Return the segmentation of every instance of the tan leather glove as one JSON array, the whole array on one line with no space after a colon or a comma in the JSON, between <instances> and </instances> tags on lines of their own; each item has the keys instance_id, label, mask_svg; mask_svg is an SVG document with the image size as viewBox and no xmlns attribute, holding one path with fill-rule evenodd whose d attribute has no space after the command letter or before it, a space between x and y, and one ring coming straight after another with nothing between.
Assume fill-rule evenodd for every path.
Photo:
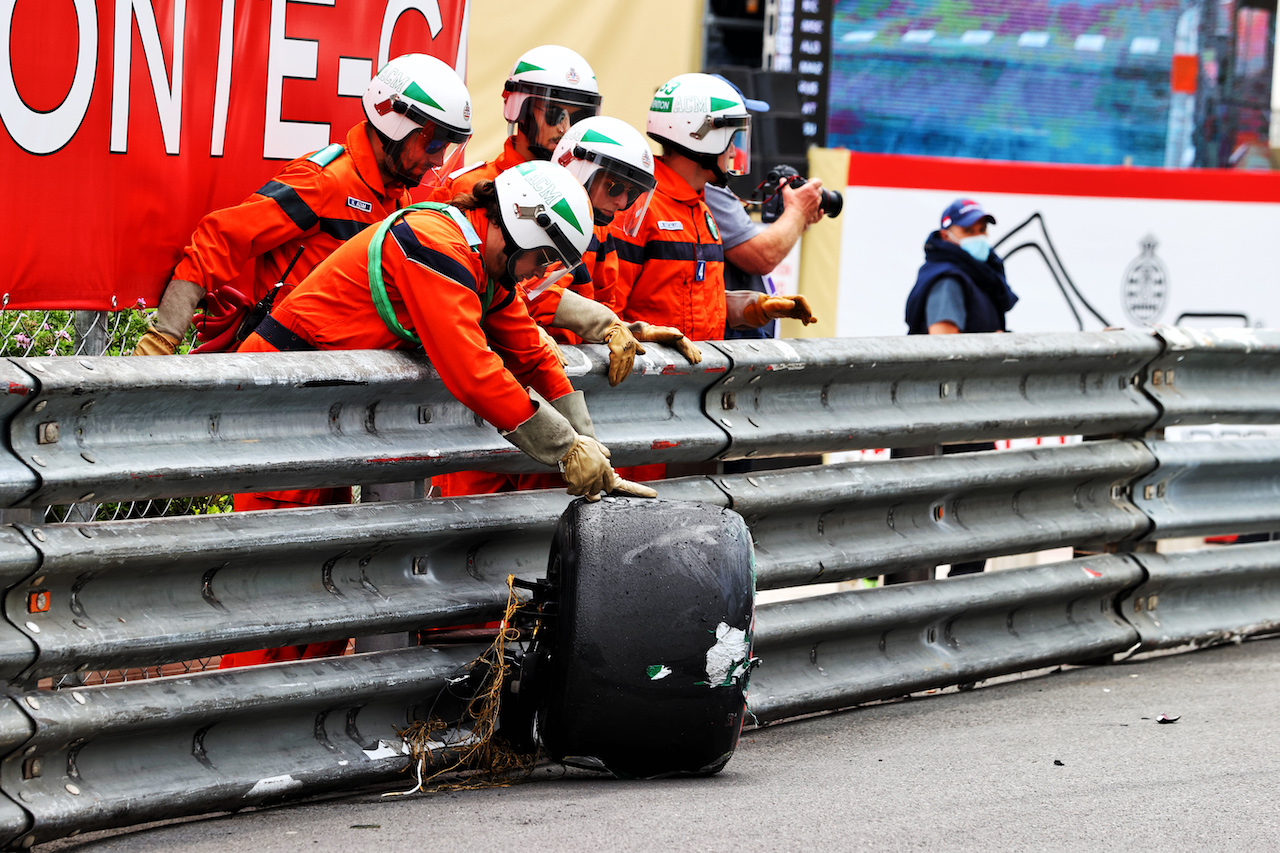
<instances>
[{"instance_id":1,"label":"tan leather glove","mask_svg":"<svg viewBox=\"0 0 1280 853\"><path fill-rule=\"evenodd\" d=\"M785 318L797 319L806 325L817 322L810 309L805 296L774 296L766 294L759 294L757 299L743 308L743 316L747 323L757 327L763 326L772 319Z\"/></svg>"},{"instance_id":2,"label":"tan leather glove","mask_svg":"<svg viewBox=\"0 0 1280 853\"><path fill-rule=\"evenodd\" d=\"M502 432L503 437L526 454L542 464L554 467L572 448L578 435L566 418L533 389L529 389L530 400L535 406L534 414L509 432Z\"/></svg>"},{"instance_id":3,"label":"tan leather glove","mask_svg":"<svg viewBox=\"0 0 1280 853\"><path fill-rule=\"evenodd\" d=\"M607 344L610 351L610 365L608 375L610 386L616 386L629 375L633 367L635 356L645 352L627 326L607 307L572 291L565 291L562 296L551 325L571 331L579 335L586 342Z\"/></svg>"},{"instance_id":4,"label":"tan leather glove","mask_svg":"<svg viewBox=\"0 0 1280 853\"><path fill-rule=\"evenodd\" d=\"M584 392L577 390L551 401L551 405L562 415L566 418L572 428L579 434L595 438L594 424L585 402Z\"/></svg>"},{"instance_id":5,"label":"tan leather glove","mask_svg":"<svg viewBox=\"0 0 1280 853\"><path fill-rule=\"evenodd\" d=\"M608 462L610 451L592 436L576 433L570 421L586 417L585 429L592 429L580 392L561 397L553 405L530 388L530 398L537 406L535 413L513 431L501 433L508 441L539 462L559 466L571 495L584 495L590 500L598 500L601 492L616 492L641 497L656 497L656 492L651 488L619 478Z\"/></svg>"},{"instance_id":6,"label":"tan leather glove","mask_svg":"<svg viewBox=\"0 0 1280 853\"><path fill-rule=\"evenodd\" d=\"M701 350L681 332L674 327L653 325L639 321L629 324L629 328L638 341L658 343L677 349L685 359L694 364L700 363L702 356Z\"/></svg>"},{"instance_id":7,"label":"tan leather glove","mask_svg":"<svg viewBox=\"0 0 1280 853\"><path fill-rule=\"evenodd\" d=\"M657 498L657 492L653 489L647 486L617 477L615 472L612 488L608 489L611 494L622 494L636 497L649 498Z\"/></svg>"},{"instance_id":8,"label":"tan leather glove","mask_svg":"<svg viewBox=\"0 0 1280 853\"><path fill-rule=\"evenodd\" d=\"M657 498L657 492L651 488L619 477L607 461L610 455L609 449L593 438L580 434L579 439L561 462L561 470L568 486L567 492L572 495L581 495L592 501L599 500L602 491L608 494L620 494L648 498Z\"/></svg>"},{"instance_id":9,"label":"tan leather glove","mask_svg":"<svg viewBox=\"0 0 1280 853\"><path fill-rule=\"evenodd\" d=\"M608 460L609 452L607 448L595 439L588 436L579 435L570 449L560 461L559 466L567 486L567 494L584 496L589 500L594 501L599 499L600 493L611 489L617 478Z\"/></svg>"},{"instance_id":10,"label":"tan leather glove","mask_svg":"<svg viewBox=\"0 0 1280 853\"><path fill-rule=\"evenodd\" d=\"M132 354L136 356L167 355L175 354L180 341L153 328L151 328L141 337Z\"/></svg>"},{"instance_id":11,"label":"tan leather glove","mask_svg":"<svg viewBox=\"0 0 1280 853\"><path fill-rule=\"evenodd\" d=\"M631 373L636 355L646 353L628 327L619 320L615 320L602 337L610 352L610 363L608 378L610 386L617 386Z\"/></svg>"},{"instance_id":12,"label":"tan leather glove","mask_svg":"<svg viewBox=\"0 0 1280 853\"><path fill-rule=\"evenodd\" d=\"M173 355L191 325L192 314L200 300L204 297L205 291L199 284L175 278L169 282L163 293L158 307L149 324L149 329L134 350L134 355Z\"/></svg>"}]
</instances>

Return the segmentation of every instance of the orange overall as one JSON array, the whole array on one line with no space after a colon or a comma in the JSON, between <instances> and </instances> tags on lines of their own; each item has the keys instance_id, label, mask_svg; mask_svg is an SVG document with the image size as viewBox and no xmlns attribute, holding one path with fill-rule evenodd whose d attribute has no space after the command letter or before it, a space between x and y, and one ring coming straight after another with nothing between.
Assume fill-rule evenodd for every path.
<instances>
[{"instance_id":1,"label":"orange overall","mask_svg":"<svg viewBox=\"0 0 1280 853\"><path fill-rule=\"evenodd\" d=\"M620 271L613 285L603 290L597 288L597 298L627 322L638 321L676 327L692 341L719 340L723 337L727 311L725 297L723 250L717 227L701 195L659 158L655 163L656 191L635 238L614 229Z\"/></svg>"},{"instance_id":2,"label":"orange overall","mask_svg":"<svg viewBox=\"0 0 1280 853\"><path fill-rule=\"evenodd\" d=\"M388 300L401 327L417 334L426 353L447 389L463 404L502 431L513 430L536 411L525 387L532 387L550 401L574 390L560 365L542 341L522 301L513 292L486 278L482 255L471 246L461 228L445 214L424 210L409 212L389 230L383 246L382 269ZM335 251L307 279L275 305L268 320L241 345L239 352L270 352L285 349L388 349L413 347L390 330L378 314L370 291L368 249L376 229L368 229ZM224 656L224 667L288 659L289 650L267 650ZM464 213L482 242L490 224L482 210ZM340 653L346 641L334 641L328 654ZM327 644L313 644L297 654L309 655ZM489 299L487 311L481 297Z\"/></svg>"},{"instance_id":3,"label":"orange overall","mask_svg":"<svg viewBox=\"0 0 1280 853\"><path fill-rule=\"evenodd\" d=\"M252 293L244 293L252 305L265 296L282 278L292 262L288 283L298 283L343 242L410 202L407 191L387 192L379 171L376 157L366 134L367 122L361 122L349 130L341 153L335 145L287 164L274 178L240 204L209 213L201 219L172 277L193 282L212 294L238 277L249 262L253 262Z\"/></svg>"},{"instance_id":4,"label":"orange overall","mask_svg":"<svg viewBox=\"0 0 1280 853\"><path fill-rule=\"evenodd\" d=\"M692 341L718 340L723 337L727 313L724 278L723 250L719 234L701 191L695 192L687 182L660 159L655 160L656 191L635 238L614 230L619 270L612 286L597 292L597 298L623 319L676 327ZM618 475L634 481L648 481L663 478L666 466L658 464L618 469Z\"/></svg>"}]
</instances>

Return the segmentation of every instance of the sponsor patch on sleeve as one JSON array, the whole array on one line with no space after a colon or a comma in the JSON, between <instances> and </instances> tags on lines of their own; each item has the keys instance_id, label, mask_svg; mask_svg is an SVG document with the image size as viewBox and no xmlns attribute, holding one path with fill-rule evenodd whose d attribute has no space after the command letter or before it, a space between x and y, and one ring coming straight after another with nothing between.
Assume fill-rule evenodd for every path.
<instances>
[{"instance_id":1,"label":"sponsor patch on sleeve","mask_svg":"<svg viewBox=\"0 0 1280 853\"><path fill-rule=\"evenodd\" d=\"M684 230L683 222L677 221L667 221L659 220L657 223L659 230L666 231L680 231Z\"/></svg>"},{"instance_id":2,"label":"sponsor patch on sleeve","mask_svg":"<svg viewBox=\"0 0 1280 853\"><path fill-rule=\"evenodd\" d=\"M347 204L348 207L368 213L372 213L373 207L371 202L351 197L347 197Z\"/></svg>"}]
</instances>

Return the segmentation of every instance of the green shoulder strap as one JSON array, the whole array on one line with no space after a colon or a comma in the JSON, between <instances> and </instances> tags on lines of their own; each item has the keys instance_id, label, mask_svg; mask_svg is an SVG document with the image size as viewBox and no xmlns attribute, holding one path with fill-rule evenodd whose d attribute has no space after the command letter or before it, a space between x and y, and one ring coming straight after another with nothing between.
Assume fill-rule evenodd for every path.
<instances>
[{"instance_id":1,"label":"green shoulder strap","mask_svg":"<svg viewBox=\"0 0 1280 853\"><path fill-rule=\"evenodd\" d=\"M481 244L480 238L464 215L453 206L437 202L420 202L401 208L386 218L380 223L369 244L368 255L369 282L372 300L379 316L390 331L403 340L420 345L422 341L416 334L405 329L400 325L387 295L382 273L382 248L388 231L397 220L413 210L430 210L449 216L460 229L474 252L478 251ZM492 299L492 288L487 288L485 293L480 295L483 311L487 312Z\"/></svg>"},{"instance_id":2,"label":"green shoulder strap","mask_svg":"<svg viewBox=\"0 0 1280 853\"><path fill-rule=\"evenodd\" d=\"M334 143L323 148L311 155L307 159L323 168L327 167L345 151L344 147L340 144Z\"/></svg>"}]
</instances>

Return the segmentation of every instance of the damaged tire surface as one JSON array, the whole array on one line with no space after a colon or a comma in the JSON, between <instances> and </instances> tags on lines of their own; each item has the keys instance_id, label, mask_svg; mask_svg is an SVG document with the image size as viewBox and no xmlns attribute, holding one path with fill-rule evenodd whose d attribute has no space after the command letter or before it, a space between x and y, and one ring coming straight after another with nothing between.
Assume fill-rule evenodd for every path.
<instances>
[{"instance_id":1,"label":"damaged tire surface","mask_svg":"<svg viewBox=\"0 0 1280 853\"><path fill-rule=\"evenodd\" d=\"M651 777L679 773L718 773L734 752L743 721L746 683L752 661L750 649L754 598L753 552L749 532L741 516L729 510L700 504L608 497L600 502L575 501L560 518L551 552L548 579L558 588L550 651L539 671L540 733L552 759L585 766L601 766L622 777Z\"/></svg>"}]
</instances>

